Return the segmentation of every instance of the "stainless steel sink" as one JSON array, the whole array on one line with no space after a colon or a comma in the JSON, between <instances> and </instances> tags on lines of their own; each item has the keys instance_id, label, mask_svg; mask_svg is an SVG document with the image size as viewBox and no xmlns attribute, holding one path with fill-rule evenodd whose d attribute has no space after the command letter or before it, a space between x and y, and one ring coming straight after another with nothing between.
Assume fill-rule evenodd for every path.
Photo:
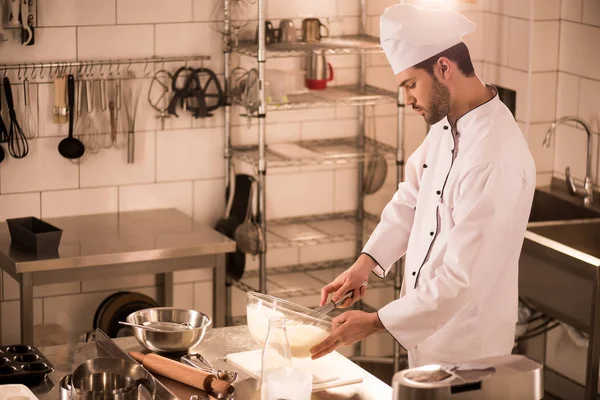
<instances>
[{"instance_id":1,"label":"stainless steel sink","mask_svg":"<svg viewBox=\"0 0 600 400\"><path fill-rule=\"evenodd\" d=\"M595 218L600 218L600 212L593 209L583 207L583 204L576 204L577 199L570 201L566 199L539 189L535 191L534 196L531 213L530 212L529 222L560 221Z\"/></svg>"},{"instance_id":2,"label":"stainless steel sink","mask_svg":"<svg viewBox=\"0 0 600 400\"><path fill-rule=\"evenodd\" d=\"M556 224L545 226L529 227L528 230L539 235L567 246L571 248L600 259L600 222L586 222L567 224Z\"/></svg>"}]
</instances>

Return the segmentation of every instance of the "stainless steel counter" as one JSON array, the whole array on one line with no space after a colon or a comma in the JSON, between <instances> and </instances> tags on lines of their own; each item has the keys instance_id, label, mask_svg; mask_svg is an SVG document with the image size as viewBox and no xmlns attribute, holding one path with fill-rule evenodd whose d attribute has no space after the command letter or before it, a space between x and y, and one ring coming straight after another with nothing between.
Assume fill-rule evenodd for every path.
<instances>
[{"instance_id":1,"label":"stainless steel counter","mask_svg":"<svg viewBox=\"0 0 600 400\"><path fill-rule=\"evenodd\" d=\"M172 304L172 271L202 268L213 268L213 314L215 326L225 326L225 253L235 251L235 242L205 225L174 209L165 209L44 219L64 231L57 256L39 257L33 253L12 245L6 223L0 223L0 267L20 283L21 299L21 329L22 343L31 344L33 339L33 285L100 279L107 276L111 277L147 273L159 274L158 281L162 284L163 292L159 294L160 302L166 305Z\"/></svg>"},{"instance_id":2,"label":"stainless steel counter","mask_svg":"<svg viewBox=\"0 0 600 400\"><path fill-rule=\"evenodd\" d=\"M102 356L94 342L41 348L42 353L53 363L56 369L44 383L32 389L36 396L43 400L54 400L58 398L58 383L63 376L73 371L79 364L88 359ZM236 352L246 351L260 348L250 336L247 326L220 328L208 330L204 341L192 351L199 352L218 368L235 369L224 360L225 355ZM392 388L364 370L363 383L333 389L313 394L313 399L339 400L343 399L362 400L383 400L392 398ZM235 400L259 399L258 385L257 381L238 370L239 374L238 379L235 383L236 391ZM156 376L177 398L188 400L191 395L202 393L192 388L163 377ZM126 352L143 350L133 337L115 339L116 344Z\"/></svg>"}]
</instances>

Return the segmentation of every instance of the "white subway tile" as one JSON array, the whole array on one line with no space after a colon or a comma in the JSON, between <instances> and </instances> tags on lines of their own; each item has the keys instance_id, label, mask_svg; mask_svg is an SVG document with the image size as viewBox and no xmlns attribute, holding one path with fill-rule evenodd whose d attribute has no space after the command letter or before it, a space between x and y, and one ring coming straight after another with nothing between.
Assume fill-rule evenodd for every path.
<instances>
[{"instance_id":1,"label":"white subway tile","mask_svg":"<svg viewBox=\"0 0 600 400\"><path fill-rule=\"evenodd\" d=\"M51 190L74 188L78 186L78 175L77 166L61 156L58 151L59 138L42 138L28 141L30 146L29 153L25 158L15 159L7 155L0 171L2 193L9 193Z\"/></svg>"},{"instance_id":2,"label":"white subway tile","mask_svg":"<svg viewBox=\"0 0 600 400\"><path fill-rule=\"evenodd\" d=\"M174 297L173 300L173 307L184 309L194 309L194 284L177 284L179 285L174 285L173 290Z\"/></svg>"},{"instance_id":3,"label":"white subway tile","mask_svg":"<svg viewBox=\"0 0 600 400\"><path fill-rule=\"evenodd\" d=\"M329 83L329 87L348 85L353 85L357 83L359 78L359 68L341 68L334 71L334 80Z\"/></svg>"},{"instance_id":4,"label":"white subway tile","mask_svg":"<svg viewBox=\"0 0 600 400\"><path fill-rule=\"evenodd\" d=\"M330 138L355 137L358 133L358 124L356 120L348 119L350 120L334 120L330 121L308 122L302 123L302 132L301 136L302 140L312 140Z\"/></svg>"},{"instance_id":5,"label":"white subway tile","mask_svg":"<svg viewBox=\"0 0 600 400\"><path fill-rule=\"evenodd\" d=\"M337 0L337 14L340 16L356 16L360 14L360 4L358 0Z\"/></svg>"},{"instance_id":6,"label":"white subway tile","mask_svg":"<svg viewBox=\"0 0 600 400\"><path fill-rule=\"evenodd\" d=\"M101 188L72 190L42 192L42 218L48 218L93 214L109 213L118 212L118 187Z\"/></svg>"},{"instance_id":7,"label":"white subway tile","mask_svg":"<svg viewBox=\"0 0 600 400\"><path fill-rule=\"evenodd\" d=\"M115 25L113 26L82 27L78 28L77 46L78 50L78 57L82 59L94 59L127 58L150 57L154 55L154 25Z\"/></svg>"},{"instance_id":8,"label":"white subway tile","mask_svg":"<svg viewBox=\"0 0 600 400\"><path fill-rule=\"evenodd\" d=\"M516 111L515 115L517 120L525 120L527 116L528 106L528 74L525 72L499 66L488 64L486 79L490 84L497 85L517 91Z\"/></svg>"},{"instance_id":9,"label":"white subway tile","mask_svg":"<svg viewBox=\"0 0 600 400\"><path fill-rule=\"evenodd\" d=\"M308 2L301 0L289 0L284 2L278 1L273 1L267 2L266 9L266 14L269 19L278 19L295 17L299 16L303 17L316 17L321 18L322 22L327 22L325 17L336 16L336 1L330 1Z\"/></svg>"},{"instance_id":10,"label":"white subway tile","mask_svg":"<svg viewBox=\"0 0 600 400\"><path fill-rule=\"evenodd\" d=\"M64 283L41 285L35 285L33 289L34 298L40 298L45 297L71 294L76 294L80 293L80 282L68 282Z\"/></svg>"},{"instance_id":11,"label":"white subway tile","mask_svg":"<svg viewBox=\"0 0 600 400\"><path fill-rule=\"evenodd\" d=\"M508 65L512 68L528 71L529 63L529 50L530 34L529 30L530 26L529 21L513 18L509 19L509 35L508 58ZM557 41L558 36L554 39Z\"/></svg>"},{"instance_id":12,"label":"white subway tile","mask_svg":"<svg viewBox=\"0 0 600 400\"><path fill-rule=\"evenodd\" d=\"M221 167L223 163L223 155L222 150L224 145L222 129L200 129L195 130L169 131L157 132L157 146L156 157L157 181L164 181L215 178L223 177L224 173Z\"/></svg>"},{"instance_id":13,"label":"white subway tile","mask_svg":"<svg viewBox=\"0 0 600 400\"><path fill-rule=\"evenodd\" d=\"M545 122L554 121L556 116L556 97L557 89L556 85L557 79L557 72L534 73L532 76L531 91L532 89L530 122Z\"/></svg>"},{"instance_id":14,"label":"white subway tile","mask_svg":"<svg viewBox=\"0 0 600 400\"><path fill-rule=\"evenodd\" d=\"M0 51L3 60L9 60L16 63L35 62L60 60L61 61L68 61L75 60L77 56L76 39L76 28L72 27L67 27L63 28L35 28L35 45L31 46L22 46L20 39L20 29L11 29L6 31L9 38L9 40L0 44Z\"/></svg>"},{"instance_id":15,"label":"white subway tile","mask_svg":"<svg viewBox=\"0 0 600 400\"><path fill-rule=\"evenodd\" d=\"M559 70L595 79L600 81L600 52L597 51L597 45L600 41L600 29L590 26L563 21L561 23L560 38Z\"/></svg>"},{"instance_id":16,"label":"white subway tile","mask_svg":"<svg viewBox=\"0 0 600 400\"><path fill-rule=\"evenodd\" d=\"M397 89L398 84L396 81L395 76L392 69L388 66L378 67L371 67L367 68L366 77L366 83L369 85L389 90L395 92Z\"/></svg>"},{"instance_id":17,"label":"white subway tile","mask_svg":"<svg viewBox=\"0 0 600 400\"><path fill-rule=\"evenodd\" d=\"M389 64L390 65L386 56L383 52L382 54L376 54L368 55L367 58L367 67L382 67L386 66L389 67ZM468 47L471 48L471 46Z\"/></svg>"},{"instance_id":18,"label":"white subway tile","mask_svg":"<svg viewBox=\"0 0 600 400\"><path fill-rule=\"evenodd\" d=\"M309 173L296 174L292 176L286 175L267 175L267 184L268 189L266 194L267 212L268 218L283 218L298 215L307 215L333 212L333 172L311 172Z\"/></svg>"},{"instance_id":19,"label":"white subway tile","mask_svg":"<svg viewBox=\"0 0 600 400\"><path fill-rule=\"evenodd\" d=\"M564 178L565 167L570 166L572 177L582 183L585 176L586 167L587 139L584 129L576 128L566 125L562 125L557 128L554 139L556 148L554 160L554 170L558 172ZM593 135L593 149L597 149L598 135ZM592 166L596 165L597 151L593 155ZM598 174L593 178L597 181Z\"/></svg>"},{"instance_id":20,"label":"white subway tile","mask_svg":"<svg viewBox=\"0 0 600 400\"><path fill-rule=\"evenodd\" d=\"M356 209L358 202L357 196L358 188L358 168L349 168L351 169L336 170L334 173L334 212L352 211Z\"/></svg>"},{"instance_id":21,"label":"white subway tile","mask_svg":"<svg viewBox=\"0 0 600 400\"><path fill-rule=\"evenodd\" d=\"M216 73L220 73L223 69L222 40L221 34L210 27L210 23L200 23L161 24L156 26L156 31L155 48L157 56L205 55L209 55L213 58L209 61L204 62L204 67L213 69Z\"/></svg>"},{"instance_id":22,"label":"white subway tile","mask_svg":"<svg viewBox=\"0 0 600 400\"><path fill-rule=\"evenodd\" d=\"M194 181L194 216L195 220L200 221L209 225L212 226L222 217L225 209L225 204L224 195L225 191L224 184L224 180L220 179L216 180Z\"/></svg>"},{"instance_id":23,"label":"white subway tile","mask_svg":"<svg viewBox=\"0 0 600 400\"><path fill-rule=\"evenodd\" d=\"M99 293L79 294L44 298L44 323L49 324L57 324L63 327L69 333L77 335L85 331L93 329L93 318L96 311L101 302L107 297L113 293L109 292L97 292Z\"/></svg>"},{"instance_id":24,"label":"white subway tile","mask_svg":"<svg viewBox=\"0 0 600 400\"><path fill-rule=\"evenodd\" d=\"M487 0L487 10L493 13L498 14L514 17L527 19L530 15L530 1L520 0Z\"/></svg>"},{"instance_id":25,"label":"white subway tile","mask_svg":"<svg viewBox=\"0 0 600 400\"><path fill-rule=\"evenodd\" d=\"M568 115L578 115L578 110L580 78L574 75L567 74L560 71L558 75L557 98L557 111L556 116L559 118Z\"/></svg>"},{"instance_id":26,"label":"white subway tile","mask_svg":"<svg viewBox=\"0 0 600 400\"><path fill-rule=\"evenodd\" d=\"M2 301L12 300L18 300L20 297L20 286L18 282L7 273L4 270L2 273L3 296Z\"/></svg>"},{"instance_id":27,"label":"white subway tile","mask_svg":"<svg viewBox=\"0 0 600 400\"><path fill-rule=\"evenodd\" d=\"M223 20L223 13L222 2L218 0L193 0L193 20L196 21ZM256 5L252 5L247 9L253 9L257 8ZM240 2L238 3L244 5L244 2Z\"/></svg>"},{"instance_id":28,"label":"white subway tile","mask_svg":"<svg viewBox=\"0 0 600 400\"><path fill-rule=\"evenodd\" d=\"M212 296L213 288L212 290L213 282L200 282L198 283L194 283L194 305L193 309L200 312L212 317L213 313L213 294Z\"/></svg>"},{"instance_id":29,"label":"white subway tile","mask_svg":"<svg viewBox=\"0 0 600 400\"><path fill-rule=\"evenodd\" d=\"M600 81L581 78L579 88L579 98L578 102L579 106L578 115L591 125L591 129L596 132L600 132L600 126L598 126L598 122L600 115L600 99L598 95L600 88Z\"/></svg>"},{"instance_id":30,"label":"white subway tile","mask_svg":"<svg viewBox=\"0 0 600 400\"><path fill-rule=\"evenodd\" d=\"M191 216L193 208L192 205L192 190L193 182L175 182L171 183L160 183L149 185L124 186L119 188L119 211L130 211L169 208L175 208Z\"/></svg>"},{"instance_id":31,"label":"white subway tile","mask_svg":"<svg viewBox=\"0 0 600 400\"><path fill-rule=\"evenodd\" d=\"M156 284L155 274L147 274L145 275L123 276L118 278L108 277L108 276L102 279L87 281L81 281L81 287L82 293L96 292L114 290L120 290L152 286Z\"/></svg>"},{"instance_id":32,"label":"white subway tile","mask_svg":"<svg viewBox=\"0 0 600 400\"><path fill-rule=\"evenodd\" d=\"M162 0L117 0L117 24L149 23L184 22L191 21L192 15L192 0L170 0L167 7Z\"/></svg>"},{"instance_id":33,"label":"white subway tile","mask_svg":"<svg viewBox=\"0 0 600 400\"><path fill-rule=\"evenodd\" d=\"M80 164L80 187L110 186L146 183L155 181L155 132L135 132L134 164L127 164L127 134L118 134L117 137L118 148L103 149L96 154L88 156L85 161Z\"/></svg>"},{"instance_id":34,"label":"white subway tile","mask_svg":"<svg viewBox=\"0 0 600 400\"><path fill-rule=\"evenodd\" d=\"M600 28L600 2L593 0L583 0L583 13L582 11L583 19L583 23L594 25Z\"/></svg>"},{"instance_id":35,"label":"white subway tile","mask_svg":"<svg viewBox=\"0 0 600 400\"><path fill-rule=\"evenodd\" d=\"M486 14L485 19L485 38L483 42L487 44L484 48L484 57L486 61L503 65L508 65L509 52L510 46L510 18L493 14Z\"/></svg>"},{"instance_id":36,"label":"white subway tile","mask_svg":"<svg viewBox=\"0 0 600 400\"><path fill-rule=\"evenodd\" d=\"M174 283L190 283L202 281L211 280L212 282L213 272L213 268L201 268L199 269L179 271L175 271L173 277Z\"/></svg>"},{"instance_id":37,"label":"white subway tile","mask_svg":"<svg viewBox=\"0 0 600 400\"><path fill-rule=\"evenodd\" d=\"M548 129L549 125L544 123L545 124L530 124L529 135L529 147L535 162L537 172L550 172L553 170L554 162L554 151L555 153L554 141L549 148L545 148L542 144L543 140Z\"/></svg>"},{"instance_id":38,"label":"white subway tile","mask_svg":"<svg viewBox=\"0 0 600 400\"><path fill-rule=\"evenodd\" d=\"M561 0L534 0L534 20L558 20L560 17ZM522 3L529 3L526 1L516 0ZM526 5L529 7L529 4Z\"/></svg>"},{"instance_id":39,"label":"white subway tile","mask_svg":"<svg viewBox=\"0 0 600 400\"><path fill-rule=\"evenodd\" d=\"M49 26L55 27L60 26L108 25L116 23L115 8L115 0L39 0L38 5L38 26L42 27ZM36 46L37 44L37 35L36 37Z\"/></svg>"},{"instance_id":40,"label":"white subway tile","mask_svg":"<svg viewBox=\"0 0 600 400\"><path fill-rule=\"evenodd\" d=\"M573 21L577 22L581 22L582 18L583 0L561 0L561 19Z\"/></svg>"},{"instance_id":41,"label":"white subway tile","mask_svg":"<svg viewBox=\"0 0 600 400\"><path fill-rule=\"evenodd\" d=\"M558 68L559 44L559 31L560 25L559 21L538 21L534 23L534 35L532 67L532 72L541 71L546 71L555 70Z\"/></svg>"},{"instance_id":42,"label":"white subway tile","mask_svg":"<svg viewBox=\"0 0 600 400\"><path fill-rule=\"evenodd\" d=\"M465 36L463 39L466 45L468 46L470 54L472 60L484 60L484 46L483 42L485 37L485 14L482 12L464 12L463 15L477 25L476 31L470 34Z\"/></svg>"},{"instance_id":43,"label":"white subway tile","mask_svg":"<svg viewBox=\"0 0 600 400\"><path fill-rule=\"evenodd\" d=\"M10 218L15 218L27 216L31 216L40 217L40 193L25 193L27 194L0 195L0 221Z\"/></svg>"},{"instance_id":44,"label":"white subway tile","mask_svg":"<svg viewBox=\"0 0 600 400\"><path fill-rule=\"evenodd\" d=\"M537 173L536 176L536 187L547 187L551 185L551 184L553 173ZM564 177L561 178L564 179Z\"/></svg>"},{"instance_id":45,"label":"white subway tile","mask_svg":"<svg viewBox=\"0 0 600 400\"><path fill-rule=\"evenodd\" d=\"M2 344L9 345L17 344L21 343L20 336L20 301L6 301L1 303L0 304L1 309L2 337Z\"/></svg>"}]
</instances>

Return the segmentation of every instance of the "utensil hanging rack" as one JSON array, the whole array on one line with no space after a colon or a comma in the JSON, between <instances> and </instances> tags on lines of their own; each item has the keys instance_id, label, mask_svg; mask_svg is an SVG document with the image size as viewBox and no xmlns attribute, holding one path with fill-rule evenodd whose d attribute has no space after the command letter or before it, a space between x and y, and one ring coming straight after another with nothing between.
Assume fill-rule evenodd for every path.
<instances>
[{"instance_id":1,"label":"utensil hanging rack","mask_svg":"<svg viewBox=\"0 0 600 400\"><path fill-rule=\"evenodd\" d=\"M79 74L83 73L87 76L92 77L95 75L95 68L100 76L103 77L106 72L113 72L120 76L126 71L131 70L132 66L143 66L141 77L150 77L153 71L154 66L160 63L162 69L166 63L185 63L200 62L203 68L203 62L211 60L210 56L204 55L192 55L190 56L137 58L98 60L62 61L53 61L33 63L4 64L0 63L0 74L5 77L9 71L17 71L16 78L20 81L26 78L35 82L50 80L57 76L68 74Z\"/></svg>"}]
</instances>

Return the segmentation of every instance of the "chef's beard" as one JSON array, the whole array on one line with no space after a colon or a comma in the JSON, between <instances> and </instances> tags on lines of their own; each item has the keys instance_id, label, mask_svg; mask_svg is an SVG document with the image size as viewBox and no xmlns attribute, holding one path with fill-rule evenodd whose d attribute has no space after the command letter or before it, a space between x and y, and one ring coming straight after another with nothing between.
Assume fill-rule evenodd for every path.
<instances>
[{"instance_id":1,"label":"chef's beard","mask_svg":"<svg viewBox=\"0 0 600 400\"><path fill-rule=\"evenodd\" d=\"M429 105L424 111L424 119L428 125L432 125L442 120L450 112L450 93L447 87L440 83L434 75Z\"/></svg>"}]
</instances>

